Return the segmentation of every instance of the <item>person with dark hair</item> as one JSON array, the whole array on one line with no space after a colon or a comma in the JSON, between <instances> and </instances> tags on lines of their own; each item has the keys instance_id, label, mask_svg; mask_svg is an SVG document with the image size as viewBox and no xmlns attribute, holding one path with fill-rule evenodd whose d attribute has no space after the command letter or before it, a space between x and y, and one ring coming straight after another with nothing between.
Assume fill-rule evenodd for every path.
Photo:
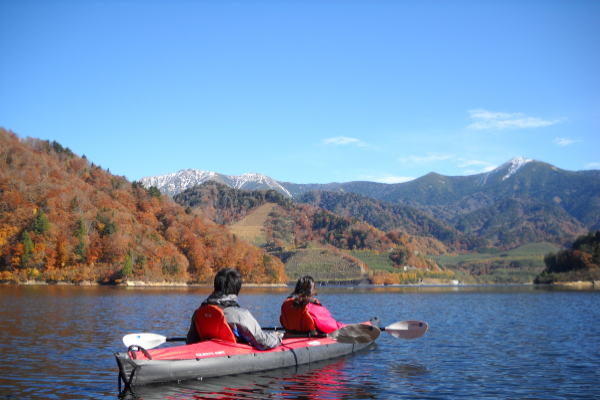
<instances>
[{"instance_id":1,"label":"person with dark hair","mask_svg":"<svg viewBox=\"0 0 600 400\"><path fill-rule=\"evenodd\" d=\"M194 313L186 339L187 345L209 339L220 339L226 341L247 343L260 350L265 350L278 346L281 342L281 336L275 333L263 331L251 312L239 306L237 297L242 287L242 278L240 272L233 268L224 268L217 273L214 279L214 290Z\"/></svg>"},{"instance_id":2,"label":"person with dark hair","mask_svg":"<svg viewBox=\"0 0 600 400\"><path fill-rule=\"evenodd\" d=\"M308 334L309 336L332 332L346 325L335 320L327 308L322 305L316 297L315 282L313 278L307 275L298 279L294 290L282 305L281 310L280 321L286 331L292 334Z\"/></svg>"}]
</instances>

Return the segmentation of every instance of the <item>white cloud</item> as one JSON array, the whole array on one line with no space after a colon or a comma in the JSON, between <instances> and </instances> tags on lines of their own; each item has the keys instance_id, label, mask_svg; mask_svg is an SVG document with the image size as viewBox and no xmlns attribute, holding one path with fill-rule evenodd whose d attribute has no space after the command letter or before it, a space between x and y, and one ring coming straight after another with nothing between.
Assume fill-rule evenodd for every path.
<instances>
[{"instance_id":1,"label":"white cloud","mask_svg":"<svg viewBox=\"0 0 600 400\"><path fill-rule=\"evenodd\" d=\"M466 128L477 130L484 130L497 129L495 130L512 129L536 128L554 125L562 121L560 119L548 120L540 118L528 116L522 113L511 113L497 112L481 109L468 110L470 119L474 121Z\"/></svg>"},{"instance_id":2,"label":"white cloud","mask_svg":"<svg viewBox=\"0 0 600 400\"><path fill-rule=\"evenodd\" d=\"M466 175L472 175L490 172L498 167L494 166L490 165L491 166L486 166L482 168L478 169L467 169L463 170L463 174Z\"/></svg>"},{"instance_id":3,"label":"white cloud","mask_svg":"<svg viewBox=\"0 0 600 400\"><path fill-rule=\"evenodd\" d=\"M496 166L486 161L476 160L470 160L460 159L457 165L460 168L466 169L463 172L464 174L469 175L483 173L488 172L494 170Z\"/></svg>"},{"instance_id":4,"label":"white cloud","mask_svg":"<svg viewBox=\"0 0 600 400\"><path fill-rule=\"evenodd\" d=\"M494 112L482 109L475 109L473 110L469 110L469 112L471 119L481 119L485 120L494 119L509 119L515 116L522 115L518 113L513 114L500 112Z\"/></svg>"},{"instance_id":5,"label":"white cloud","mask_svg":"<svg viewBox=\"0 0 600 400\"><path fill-rule=\"evenodd\" d=\"M415 177L399 176L392 175L388 174L376 175L369 175L363 174L359 176L359 180L374 182L385 183L390 184L407 182L415 179Z\"/></svg>"},{"instance_id":6,"label":"white cloud","mask_svg":"<svg viewBox=\"0 0 600 400\"><path fill-rule=\"evenodd\" d=\"M586 165L586 169L600 169L600 162L592 162L587 164Z\"/></svg>"},{"instance_id":7,"label":"white cloud","mask_svg":"<svg viewBox=\"0 0 600 400\"><path fill-rule=\"evenodd\" d=\"M448 154L428 154L424 156L411 155L406 157L401 157L397 159L403 163L418 163L420 164L425 163L429 163L438 161L442 161L451 159L455 156Z\"/></svg>"},{"instance_id":8,"label":"white cloud","mask_svg":"<svg viewBox=\"0 0 600 400\"><path fill-rule=\"evenodd\" d=\"M323 142L324 144L329 145L341 146L352 145L360 147L365 147L366 145L367 144L358 139L350 137L343 136L339 136L337 137L333 137L324 139Z\"/></svg>"},{"instance_id":9,"label":"white cloud","mask_svg":"<svg viewBox=\"0 0 600 400\"><path fill-rule=\"evenodd\" d=\"M475 166L488 166L492 165L489 162L477 160L461 160L458 165L461 168L463 168Z\"/></svg>"},{"instance_id":10,"label":"white cloud","mask_svg":"<svg viewBox=\"0 0 600 400\"><path fill-rule=\"evenodd\" d=\"M554 139L554 143L559 146L564 147L572 144L577 142L578 141L573 139L567 138L563 138L557 137Z\"/></svg>"}]
</instances>

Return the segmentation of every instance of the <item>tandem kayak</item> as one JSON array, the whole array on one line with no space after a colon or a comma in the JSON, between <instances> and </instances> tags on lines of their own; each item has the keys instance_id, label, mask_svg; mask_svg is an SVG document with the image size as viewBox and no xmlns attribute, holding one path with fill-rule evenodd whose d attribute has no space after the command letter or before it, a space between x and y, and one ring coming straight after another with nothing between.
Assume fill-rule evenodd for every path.
<instances>
[{"instance_id":1,"label":"tandem kayak","mask_svg":"<svg viewBox=\"0 0 600 400\"><path fill-rule=\"evenodd\" d=\"M302 337L284 338L281 345L269 350L258 350L247 344L229 342L218 339L212 339L189 345L152 349L166 342L185 340L185 338L170 338L152 333L144 333L130 334L123 337L123 342L129 349L125 352L117 352L115 355L119 370L119 387L124 384L126 390L138 386L156 383L175 381L193 380L297 366L339 357L353 353L366 348L378 338L382 331L396 338L413 339L423 336L428 329L428 323L421 321L410 320L397 322L381 328L371 322L348 325L321 337Z\"/></svg>"},{"instance_id":2,"label":"tandem kayak","mask_svg":"<svg viewBox=\"0 0 600 400\"><path fill-rule=\"evenodd\" d=\"M344 343L329 337L308 337L283 339L281 346L268 350L260 351L247 344L235 343L214 339L188 345L148 350L132 346L125 352L115 353L119 371L119 384L123 383L126 389L136 386L162 382L192 380L201 380L206 378L253 372L295 366L343 356L367 348L374 340L376 336L372 340L356 343Z\"/></svg>"}]
</instances>

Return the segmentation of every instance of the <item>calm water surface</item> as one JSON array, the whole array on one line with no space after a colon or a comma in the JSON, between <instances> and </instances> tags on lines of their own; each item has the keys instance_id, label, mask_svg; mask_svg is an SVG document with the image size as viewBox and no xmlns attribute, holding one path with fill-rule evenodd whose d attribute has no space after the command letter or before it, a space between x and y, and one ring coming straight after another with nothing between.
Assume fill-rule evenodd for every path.
<instances>
[{"instance_id":1,"label":"calm water surface","mask_svg":"<svg viewBox=\"0 0 600 400\"><path fill-rule=\"evenodd\" d=\"M427 320L431 328L424 337L411 341L396 339L384 333L370 349L348 357L308 366L192 382L144 387L122 397L145 399L376 399L403 398L444 399L450 398L505 399L600 399L600 291L563 291L522 287L466 288L401 288L353 290L349 289L321 289L319 297L341 321L354 322L378 315L384 324L409 319ZM185 336L191 314L209 291L202 289L132 289L105 287L88 288L56 286L21 287L0 285L0 399L40 398L49 399L118 398L117 370L113 352L125 350L121 340L123 334L140 331L154 332L169 336ZM243 288L240 300L265 327L278 325L279 305L289 291Z\"/></svg>"}]
</instances>

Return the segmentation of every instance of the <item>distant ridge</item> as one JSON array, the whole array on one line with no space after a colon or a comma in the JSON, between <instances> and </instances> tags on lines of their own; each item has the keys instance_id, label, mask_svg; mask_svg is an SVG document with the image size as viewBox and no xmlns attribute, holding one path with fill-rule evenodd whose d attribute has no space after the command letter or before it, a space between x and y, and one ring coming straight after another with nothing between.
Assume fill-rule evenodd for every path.
<instances>
[{"instance_id":1,"label":"distant ridge","mask_svg":"<svg viewBox=\"0 0 600 400\"><path fill-rule=\"evenodd\" d=\"M534 241L543 240L558 244L568 243L589 230L600 229L600 170L566 171L547 163L517 156L489 172L465 176L446 176L433 172L408 182L393 184L363 181L321 184L300 184L280 182L261 174L245 174L237 177L199 170L184 170L177 173L141 179L145 187L156 186L163 192L172 196L192 186L213 180L233 188L249 190L262 190L273 189L297 201L309 202L348 217L356 217L384 229L398 228L421 233L427 232L448 243L459 233L467 237L484 239L489 245L509 248ZM379 204L356 198L312 195L312 200L304 196L313 192L328 192L340 194L354 194L389 204ZM401 209L390 205L411 207Z\"/></svg>"},{"instance_id":2,"label":"distant ridge","mask_svg":"<svg viewBox=\"0 0 600 400\"><path fill-rule=\"evenodd\" d=\"M226 175L210 171L206 171L195 169L185 169L178 172L156 176L145 177L140 180L145 187L155 186L164 194L171 196L171 197L187 189L204 183L210 181L214 181L236 189L251 190L275 190L289 197L292 197L291 193L283 186L278 182L268 176L256 173L247 173L237 176Z\"/></svg>"}]
</instances>

